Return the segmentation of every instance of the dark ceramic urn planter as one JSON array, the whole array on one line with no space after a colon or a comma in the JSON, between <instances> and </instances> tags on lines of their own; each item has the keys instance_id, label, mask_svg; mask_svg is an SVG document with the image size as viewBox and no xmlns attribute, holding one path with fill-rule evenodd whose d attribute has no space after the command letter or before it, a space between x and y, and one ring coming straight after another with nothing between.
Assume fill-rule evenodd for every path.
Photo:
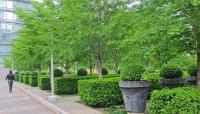
<instances>
[{"instance_id":1,"label":"dark ceramic urn planter","mask_svg":"<svg viewBox=\"0 0 200 114\"><path fill-rule=\"evenodd\" d=\"M145 111L146 107L146 103L147 99L148 89L150 85L150 82L146 81L120 81L119 84L120 87L122 92L125 106L125 108L127 112L136 113L143 113Z\"/></svg>"},{"instance_id":2,"label":"dark ceramic urn planter","mask_svg":"<svg viewBox=\"0 0 200 114\"><path fill-rule=\"evenodd\" d=\"M160 79L160 81L159 81L162 88L170 88L183 87L185 84L185 80L180 78L170 79L166 79L162 78L164 79Z\"/></svg>"},{"instance_id":3,"label":"dark ceramic urn planter","mask_svg":"<svg viewBox=\"0 0 200 114\"><path fill-rule=\"evenodd\" d=\"M186 78L187 83L191 84L192 85L197 85L197 78L193 76L189 76L191 77Z\"/></svg>"}]
</instances>

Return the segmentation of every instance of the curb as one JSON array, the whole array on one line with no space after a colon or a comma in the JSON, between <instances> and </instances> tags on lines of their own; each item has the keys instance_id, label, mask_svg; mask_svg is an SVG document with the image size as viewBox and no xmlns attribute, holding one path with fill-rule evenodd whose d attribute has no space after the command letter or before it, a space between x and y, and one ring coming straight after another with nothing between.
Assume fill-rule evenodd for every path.
<instances>
[{"instance_id":1,"label":"curb","mask_svg":"<svg viewBox=\"0 0 200 114\"><path fill-rule=\"evenodd\" d=\"M70 114L68 113L62 109L51 103L39 96L31 92L26 90L22 87L20 87L20 86L15 84L16 87L20 89L27 94L37 101L51 110L57 114Z\"/></svg>"}]
</instances>

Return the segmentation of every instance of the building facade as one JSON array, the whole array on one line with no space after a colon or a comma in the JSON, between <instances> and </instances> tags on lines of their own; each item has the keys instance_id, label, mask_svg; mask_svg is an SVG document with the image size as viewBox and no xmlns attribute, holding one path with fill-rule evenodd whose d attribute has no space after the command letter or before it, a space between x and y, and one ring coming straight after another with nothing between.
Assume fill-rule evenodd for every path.
<instances>
[{"instance_id":1,"label":"building facade","mask_svg":"<svg viewBox=\"0 0 200 114\"><path fill-rule=\"evenodd\" d=\"M22 25L19 19L16 15L15 11L15 7L30 8L31 6L30 2L27 0L0 0L0 66L3 65L3 59L6 58L11 58L10 56L11 42L12 40L17 38L17 32L22 26Z\"/></svg>"}]
</instances>

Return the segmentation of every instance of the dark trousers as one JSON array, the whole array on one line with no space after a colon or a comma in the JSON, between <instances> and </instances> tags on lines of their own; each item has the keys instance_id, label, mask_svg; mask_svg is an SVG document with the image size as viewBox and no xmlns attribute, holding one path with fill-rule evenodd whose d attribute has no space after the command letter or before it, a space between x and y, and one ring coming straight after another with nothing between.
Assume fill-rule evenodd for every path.
<instances>
[{"instance_id":1,"label":"dark trousers","mask_svg":"<svg viewBox=\"0 0 200 114\"><path fill-rule=\"evenodd\" d=\"M13 80L8 80L9 90L10 94L12 92Z\"/></svg>"}]
</instances>

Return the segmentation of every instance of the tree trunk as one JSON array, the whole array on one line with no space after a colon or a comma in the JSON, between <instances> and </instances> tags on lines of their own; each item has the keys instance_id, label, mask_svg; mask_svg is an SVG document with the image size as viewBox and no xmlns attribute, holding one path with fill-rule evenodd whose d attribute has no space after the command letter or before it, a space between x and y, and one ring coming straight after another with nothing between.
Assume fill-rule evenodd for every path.
<instances>
[{"instance_id":1,"label":"tree trunk","mask_svg":"<svg viewBox=\"0 0 200 114\"><path fill-rule=\"evenodd\" d=\"M195 24L192 24L193 28L192 29L193 33L193 37L196 42L196 46L197 60L197 85L200 89L200 43L199 45L200 41L199 37L200 38L196 33L197 32L196 29L197 31Z\"/></svg>"},{"instance_id":2,"label":"tree trunk","mask_svg":"<svg viewBox=\"0 0 200 114\"><path fill-rule=\"evenodd\" d=\"M66 77L70 76L69 75L69 61L67 61L66 64Z\"/></svg>"},{"instance_id":3,"label":"tree trunk","mask_svg":"<svg viewBox=\"0 0 200 114\"><path fill-rule=\"evenodd\" d=\"M102 42L100 38L98 42L98 46L97 59L97 67L98 75L99 79L102 79L102 72L103 58L103 51Z\"/></svg>"},{"instance_id":4,"label":"tree trunk","mask_svg":"<svg viewBox=\"0 0 200 114\"><path fill-rule=\"evenodd\" d=\"M116 74L120 74L118 72L119 63L118 65L117 59L117 55L115 53L114 58L115 70Z\"/></svg>"},{"instance_id":5,"label":"tree trunk","mask_svg":"<svg viewBox=\"0 0 200 114\"><path fill-rule=\"evenodd\" d=\"M99 79L102 79L102 61L100 57L98 57L97 62L97 70Z\"/></svg>"},{"instance_id":6,"label":"tree trunk","mask_svg":"<svg viewBox=\"0 0 200 114\"><path fill-rule=\"evenodd\" d=\"M74 75L76 75L76 63L73 64Z\"/></svg>"},{"instance_id":7,"label":"tree trunk","mask_svg":"<svg viewBox=\"0 0 200 114\"><path fill-rule=\"evenodd\" d=\"M94 74L93 73L93 68L94 67L90 66L90 75Z\"/></svg>"},{"instance_id":8,"label":"tree trunk","mask_svg":"<svg viewBox=\"0 0 200 114\"><path fill-rule=\"evenodd\" d=\"M197 52L197 70L198 68L197 73L197 85L200 89L200 52L198 50Z\"/></svg>"},{"instance_id":9,"label":"tree trunk","mask_svg":"<svg viewBox=\"0 0 200 114\"><path fill-rule=\"evenodd\" d=\"M49 64L49 78L51 78L51 64Z\"/></svg>"}]
</instances>

